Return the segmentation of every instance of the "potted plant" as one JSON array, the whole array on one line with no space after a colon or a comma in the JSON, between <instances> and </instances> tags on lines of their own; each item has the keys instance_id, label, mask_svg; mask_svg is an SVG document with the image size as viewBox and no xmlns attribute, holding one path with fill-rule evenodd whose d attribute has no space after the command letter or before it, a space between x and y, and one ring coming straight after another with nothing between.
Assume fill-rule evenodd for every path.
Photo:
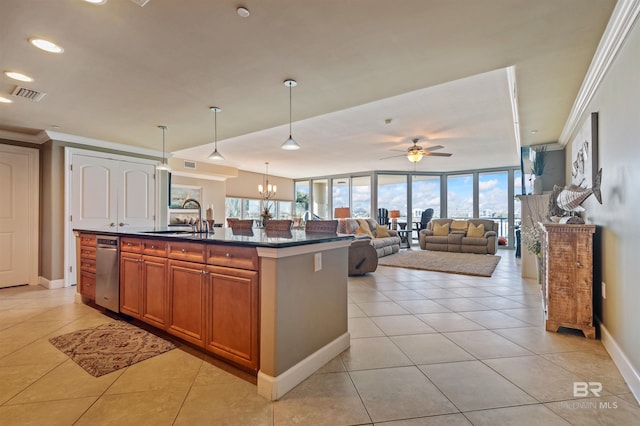
<instances>
[{"instance_id":1,"label":"potted plant","mask_svg":"<svg viewBox=\"0 0 640 426\"><path fill-rule=\"evenodd\" d=\"M542 194L542 175L543 175L546 163L546 154L547 146L542 146L534 150L535 155L531 169L531 173L533 176L533 194L538 195Z\"/></svg>"}]
</instances>

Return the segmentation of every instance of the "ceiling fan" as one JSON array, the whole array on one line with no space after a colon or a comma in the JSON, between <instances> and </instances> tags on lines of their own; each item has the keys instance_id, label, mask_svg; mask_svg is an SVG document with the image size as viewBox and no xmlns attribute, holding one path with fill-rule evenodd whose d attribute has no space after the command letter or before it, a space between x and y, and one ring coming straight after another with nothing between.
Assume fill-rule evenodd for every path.
<instances>
[{"instance_id":1,"label":"ceiling fan","mask_svg":"<svg viewBox=\"0 0 640 426\"><path fill-rule=\"evenodd\" d=\"M433 152L445 148L441 145L437 145L425 148L424 148L416 144L421 140L417 138L412 139L413 146L407 149L406 154L398 155L382 158L381 160L385 159L398 157L402 156L406 156L409 161L413 163L418 163L425 156L434 156L449 157L453 155L450 153L439 153Z\"/></svg>"}]
</instances>

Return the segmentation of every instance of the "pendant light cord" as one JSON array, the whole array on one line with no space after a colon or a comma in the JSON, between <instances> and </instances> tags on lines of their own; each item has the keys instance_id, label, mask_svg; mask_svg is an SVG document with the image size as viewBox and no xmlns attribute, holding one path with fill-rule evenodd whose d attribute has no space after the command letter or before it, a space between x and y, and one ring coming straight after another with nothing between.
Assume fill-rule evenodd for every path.
<instances>
[{"instance_id":1,"label":"pendant light cord","mask_svg":"<svg viewBox=\"0 0 640 426\"><path fill-rule=\"evenodd\" d=\"M291 139L292 131L292 86L290 83L289 87L290 91L290 136L289 136Z\"/></svg>"},{"instance_id":2,"label":"pendant light cord","mask_svg":"<svg viewBox=\"0 0 640 426\"><path fill-rule=\"evenodd\" d=\"M217 151L217 111L214 111L214 150Z\"/></svg>"}]
</instances>

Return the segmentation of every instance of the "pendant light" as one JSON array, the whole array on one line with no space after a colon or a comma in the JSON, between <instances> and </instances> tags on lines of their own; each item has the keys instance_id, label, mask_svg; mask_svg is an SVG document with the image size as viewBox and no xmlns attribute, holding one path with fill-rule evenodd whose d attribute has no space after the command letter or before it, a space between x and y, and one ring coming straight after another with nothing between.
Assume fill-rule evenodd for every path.
<instances>
[{"instance_id":1,"label":"pendant light","mask_svg":"<svg viewBox=\"0 0 640 426\"><path fill-rule=\"evenodd\" d=\"M217 147L217 113L221 111L221 108L213 106L211 108L210 106L210 111L214 112L214 151L207 157L211 160L218 161L222 161L226 159L218 152Z\"/></svg>"},{"instance_id":2,"label":"pendant light","mask_svg":"<svg viewBox=\"0 0 640 426\"><path fill-rule=\"evenodd\" d=\"M162 159L163 157L162 163L156 166L156 170L163 171L171 171L171 170L167 162L167 160L165 156L165 132L167 128L167 126L161 125L156 127L160 128L162 131Z\"/></svg>"},{"instance_id":3,"label":"pendant light","mask_svg":"<svg viewBox=\"0 0 640 426\"><path fill-rule=\"evenodd\" d=\"M288 139L281 145L281 149L288 150L297 150L301 148L299 144L292 138L292 133L291 129L292 125L292 87L297 87L297 81L290 79L284 81L285 86L289 87L290 95L290 114L289 127L290 133Z\"/></svg>"}]
</instances>

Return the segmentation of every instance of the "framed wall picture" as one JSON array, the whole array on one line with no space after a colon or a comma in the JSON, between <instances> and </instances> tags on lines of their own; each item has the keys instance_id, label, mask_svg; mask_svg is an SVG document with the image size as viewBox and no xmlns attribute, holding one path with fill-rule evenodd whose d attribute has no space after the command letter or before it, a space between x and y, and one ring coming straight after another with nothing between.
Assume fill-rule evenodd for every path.
<instances>
[{"instance_id":1,"label":"framed wall picture","mask_svg":"<svg viewBox=\"0 0 640 426\"><path fill-rule=\"evenodd\" d=\"M589 188L593 186L593 178L594 174L598 169L598 113L594 112L589 116L572 142L571 182L581 187Z\"/></svg>"},{"instance_id":2,"label":"framed wall picture","mask_svg":"<svg viewBox=\"0 0 640 426\"><path fill-rule=\"evenodd\" d=\"M170 193L169 197L170 201L170 208L181 208L183 203L187 198L197 200L195 201L202 202L202 187L198 186L182 185L170 185Z\"/></svg>"}]
</instances>

